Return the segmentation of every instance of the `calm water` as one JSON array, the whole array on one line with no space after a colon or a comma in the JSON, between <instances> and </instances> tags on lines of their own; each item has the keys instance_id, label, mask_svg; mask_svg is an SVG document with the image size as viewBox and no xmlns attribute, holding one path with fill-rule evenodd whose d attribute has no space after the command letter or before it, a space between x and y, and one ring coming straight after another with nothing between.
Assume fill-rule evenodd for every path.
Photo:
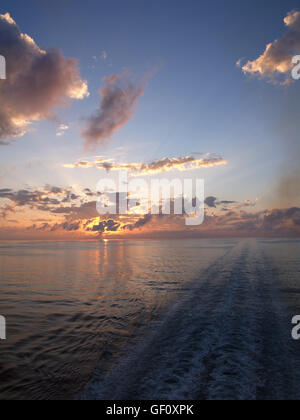
<instances>
[{"instance_id":1,"label":"calm water","mask_svg":"<svg viewBox=\"0 0 300 420\"><path fill-rule=\"evenodd\" d=\"M233 399L300 399L300 341L291 340L291 318L300 313L300 240L250 240L215 240L79 242L0 242L0 315L7 317L7 341L0 341L0 399L64 399L68 398L131 399Z\"/></svg>"}]
</instances>

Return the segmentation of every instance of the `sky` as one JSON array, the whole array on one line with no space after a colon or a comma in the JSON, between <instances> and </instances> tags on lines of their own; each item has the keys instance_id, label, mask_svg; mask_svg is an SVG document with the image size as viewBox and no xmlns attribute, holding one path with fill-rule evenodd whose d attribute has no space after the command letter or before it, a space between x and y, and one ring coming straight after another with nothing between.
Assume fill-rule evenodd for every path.
<instances>
[{"instance_id":1,"label":"sky","mask_svg":"<svg viewBox=\"0 0 300 420\"><path fill-rule=\"evenodd\" d=\"M299 153L299 106L300 81L291 79L292 57L300 53L300 10L298 1L283 0L245 1L113 0L109 1L45 0L2 0L0 12L0 54L7 59L7 79L0 82L0 239L86 239L113 237L284 236L298 235L300 230ZM148 217L139 213L122 217L100 217L96 211L96 183L108 173L114 178L119 168L125 169L133 176L173 178L200 178L205 180L206 215L204 224L198 228L186 228L183 216Z\"/></svg>"}]
</instances>

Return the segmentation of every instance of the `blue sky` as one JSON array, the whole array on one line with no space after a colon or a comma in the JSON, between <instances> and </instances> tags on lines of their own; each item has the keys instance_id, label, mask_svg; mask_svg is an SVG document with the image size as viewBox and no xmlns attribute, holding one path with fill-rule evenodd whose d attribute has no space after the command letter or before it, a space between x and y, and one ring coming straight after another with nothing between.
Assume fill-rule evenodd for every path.
<instances>
[{"instance_id":1,"label":"blue sky","mask_svg":"<svg viewBox=\"0 0 300 420\"><path fill-rule=\"evenodd\" d=\"M55 185L80 184L93 188L100 175L96 170L84 171L61 168L61 164L99 155L126 161L146 162L164 157L186 156L197 152L221 154L228 162L228 166L199 171L206 181L207 193L223 199L243 200L261 198L268 194L278 171L288 162L285 140L276 126L300 86L279 87L245 75L236 65L238 59L254 60L264 51L266 44L281 36L285 30L283 18L300 4L296 1L225 1L129 0L92 1L1 0L1 13L9 12L24 33L29 34L39 46L60 48L65 56L78 58L82 77L88 81L90 97L73 103L68 107L57 112L61 122L71 126L63 137L56 137L58 123L49 121L34 123L31 131L12 145L1 148L0 163L3 172L9 173L4 186L41 185L46 183ZM86 118L99 106L99 87L104 76L121 73L123 68L128 68L138 79L148 72L154 72L148 80L144 96L140 98L137 111L132 119L114 135L107 147L99 147L96 153L84 152L80 131ZM100 59L104 50L107 54L107 60Z\"/></svg>"}]
</instances>

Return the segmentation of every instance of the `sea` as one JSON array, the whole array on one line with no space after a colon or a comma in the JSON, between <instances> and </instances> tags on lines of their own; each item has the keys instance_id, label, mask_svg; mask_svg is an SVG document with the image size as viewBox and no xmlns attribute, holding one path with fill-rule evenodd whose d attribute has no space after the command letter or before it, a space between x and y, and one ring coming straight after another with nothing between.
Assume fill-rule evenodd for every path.
<instances>
[{"instance_id":1,"label":"sea","mask_svg":"<svg viewBox=\"0 0 300 420\"><path fill-rule=\"evenodd\" d=\"M293 338L293 318L300 313L300 239L239 239L108 240L72 242L0 241L0 315L6 319L6 340L0 340L0 400L236 400L300 400L300 340Z\"/></svg>"}]
</instances>

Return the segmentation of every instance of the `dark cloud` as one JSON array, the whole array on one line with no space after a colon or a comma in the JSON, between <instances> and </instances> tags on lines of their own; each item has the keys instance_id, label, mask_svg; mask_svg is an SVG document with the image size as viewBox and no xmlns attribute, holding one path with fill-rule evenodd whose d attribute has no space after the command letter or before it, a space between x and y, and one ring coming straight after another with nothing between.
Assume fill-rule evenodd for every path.
<instances>
[{"instance_id":1,"label":"dark cloud","mask_svg":"<svg viewBox=\"0 0 300 420\"><path fill-rule=\"evenodd\" d=\"M54 107L65 105L70 99L81 99L88 95L87 84L80 77L76 59L66 59L59 50L55 49L44 50L39 47L29 35L23 33L8 13L0 16L0 53L5 57L7 65L7 80L0 80L0 137L2 145L8 144L8 139L21 136L26 133L31 122L49 118Z\"/></svg>"},{"instance_id":2,"label":"dark cloud","mask_svg":"<svg viewBox=\"0 0 300 420\"><path fill-rule=\"evenodd\" d=\"M54 224L56 225L52 226L51 231L59 230L60 229L71 232L72 231L77 231L79 230L81 226L81 222L79 221L71 223L67 222L66 222L59 224Z\"/></svg>"},{"instance_id":3,"label":"dark cloud","mask_svg":"<svg viewBox=\"0 0 300 420\"><path fill-rule=\"evenodd\" d=\"M89 188L85 188L87 189L84 189L84 192L86 196L91 197L97 196L97 194L92 192Z\"/></svg>"},{"instance_id":4,"label":"dark cloud","mask_svg":"<svg viewBox=\"0 0 300 420\"><path fill-rule=\"evenodd\" d=\"M286 209L279 209L267 210L256 212L247 212L243 210L237 211L229 211L224 214L220 215L206 216L204 225L199 228L207 231L233 233L237 232L242 235L249 233L255 236L295 236L300 234L300 208L296 207Z\"/></svg>"},{"instance_id":5,"label":"dark cloud","mask_svg":"<svg viewBox=\"0 0 300 420\"><path fill-rule=\"evenodd\" d=\"M30 231L44 232L48 231L49 232L64 231L71 232L78 231L81 227L81 221L73 222L69 223L71 222L65 221L67 222L51 224L47 222L45 222L40 225L34 224L26 229Z\"/></svg>"},{"instance_id":6,"label":"dark cloud","mask_svg":"<svg viewBox=\"0 0 300 420\"><path fill-rule=\"evenodd\" d=\"M70 203L75 201L81 197L71 192L67 192L67 193L63 200L62 199L62 203Z\"/></svg>"},{"instance_id":7,"label":"dark cloud","mask_svg":"<svg viewBox=\"0 0 300 420\"><path fill-rule=\"evenodd\" d=\"M88 228L87 230L91 230L93 232L97 232L101 233L108 232L115 232L119 230L120 225L118 222L111 219L110 220L106 220L101 222L100 223L93 226L92 228Z\"/></svg>"},{"instance_id":8,"label":"dark cloud","mask_svg":"<svg viewBox=\"0 0 300 420\"><path fill-rule=\"evenodd\" d=\"M81 205L75 206L75 205L67 207L61 207L51 210L52 215L53 214L59 214L68 215L68 217L74 219L72 220L81 219L92 219L98 217L99 217L99 213L97 211L96 205L96 201L92 201L90 202L82 203Z\"/></svg>"},{"instance_id":9,"label":"dark cloud","mask_svg":"<svg viewBox=\"0 0 300 420\"><path fill-rule=\"evenodd\" d=\"M114 232L123 236L137 230L137 235L168 237L214 237L283 237L297 237L300 233L300 207L294 207L286 209L281 209L267 210L256 212L248 212L244 210L233 210L222 213L207 214L203 224L192 228L185 227L185 216L173 215L154 215L148 214L138 218L129 214L126 219L128 222L124 222L125 218L114 218L99 221L99 217L71 219L75 215L66 215L66 221L54 224L46 221L39 225L35 224L28 229L40 232L77 232L84 235L88 233L102 235ZM143 230L142 228L151 222L151 229Z\"/></svg>"},{"instance_id":10,"label":"dark cloud","mask_svg":"<svg viewBox=\"0 0 300 420\"><path fill-rule=\"evenodd\" d=\"M17 206L21 207L29 204L36 203L41 202L39 203L44 203L49 202L49 197L43 198L43 194L45 194L41 191L37 191L23 190L15 191L8 189L1 189L0 192L0 198L8 199L12 202Z\"/></svg>"},{"instance_id":11,"label":"dark cloud","mask_svg":"<svg viewBox=\"0 0 300 420\"><path fill-rule=\"evenodd\" d=\"M263 221L262 228L268 230L281 230L287 227L300 226L300 208L296 207L292 208L283 210L274 210L266 214Z\"/></svg>"},{"instance_id":12,"label":"dark cloud","mask_svg":"<svg viewBox=\"0 0 300 420\"><path fill-rule=\"evenodd\" d=\"M46 185L45 187L45 191L47 191L54 194L60 194L64 192L65 190L63 188L49 185Z\"/></svg>"},{"instance_id":13,"label":"dark cloud","mask_svg":"<svg viewBox=\"0 0 300 420\"><path fill-rule=\"evenodd\" d=\"M106 84L99 92L101 96L101 101L99 110L92 116L88 119L87 124L82 134L86 141L85 145L87 149L94 149L105 141L111 138L116 130L124 125L132 118L136 111L138 98L144 94L144 82L138 83L130 79L128 72L121 75L113 75L103 79Z\"/></svg>"},{"instance_id":14,"label":"dark cloud","mask_svg":"<svg viewBox=\"0 0 300 420\"><path fill-rule=\"evenodd\" d=\"M124 230L128 230L132 231L136 229L139 229L143 227L148 224L152 220L153 216L150 214L146 214L136 222L132 224L128 224L123 227Z\"/></svg>"},{"instance_id":15,"label":"dark cloud","mask_svg":"<svg viewBox=\"0 0 300 420\"><path fill-rule=\"evenodd\" d=\"M217 208L217 206L228 206L234 204L238 204L237 202L233 201L224 200L222 201L218 201L218 199L216 197L212 196L205 198L205 203L208 207L213 208ZM246 207L247 203L243 203L243 207L245 205Z\"/></svg>"},{"instance_id":16,"label":"dark cloud","mask_svg":"<svg viewBox=\"0 0 300 420\"><path fill-rule=\"evenodd\" d=\"M217 198L212 196L211 197L207 197L205 200L205 204L209 207L214 208L218 207L216 206Z\"/></svg>"},{"instance_id":17,"label":"dark cloud","mask_svg":"<svg viewBox=\"0 0 300 420\"><path fill-rule=\"evenodd\" d=\"M36 190L28 189L24 189L15 191L7 188L3 189L0 189L0 199L10 201L10 205L5 203L0 207L3 217L19 208L27 206L33 209L37 209L37 210L51 213L67 213L69 209L68 206L64 212L63 204L68 203L76 202L80 197L72 192L70 189L65 189L58 187L48 185L43 189Z\"/></svg>"},{"instance_id":18,"label":"dark cloud","mask_svg":"<svg viewBox=\"0 0 300 420\"><path fill-rule=\"evenodd\" d=\"M51 228L50 224L46 222L41 225L42 226L36 227L36 225L34 225L34 228L36 228L36 230L41 231L45 231Z\"/></svg>"}]
</instances>

